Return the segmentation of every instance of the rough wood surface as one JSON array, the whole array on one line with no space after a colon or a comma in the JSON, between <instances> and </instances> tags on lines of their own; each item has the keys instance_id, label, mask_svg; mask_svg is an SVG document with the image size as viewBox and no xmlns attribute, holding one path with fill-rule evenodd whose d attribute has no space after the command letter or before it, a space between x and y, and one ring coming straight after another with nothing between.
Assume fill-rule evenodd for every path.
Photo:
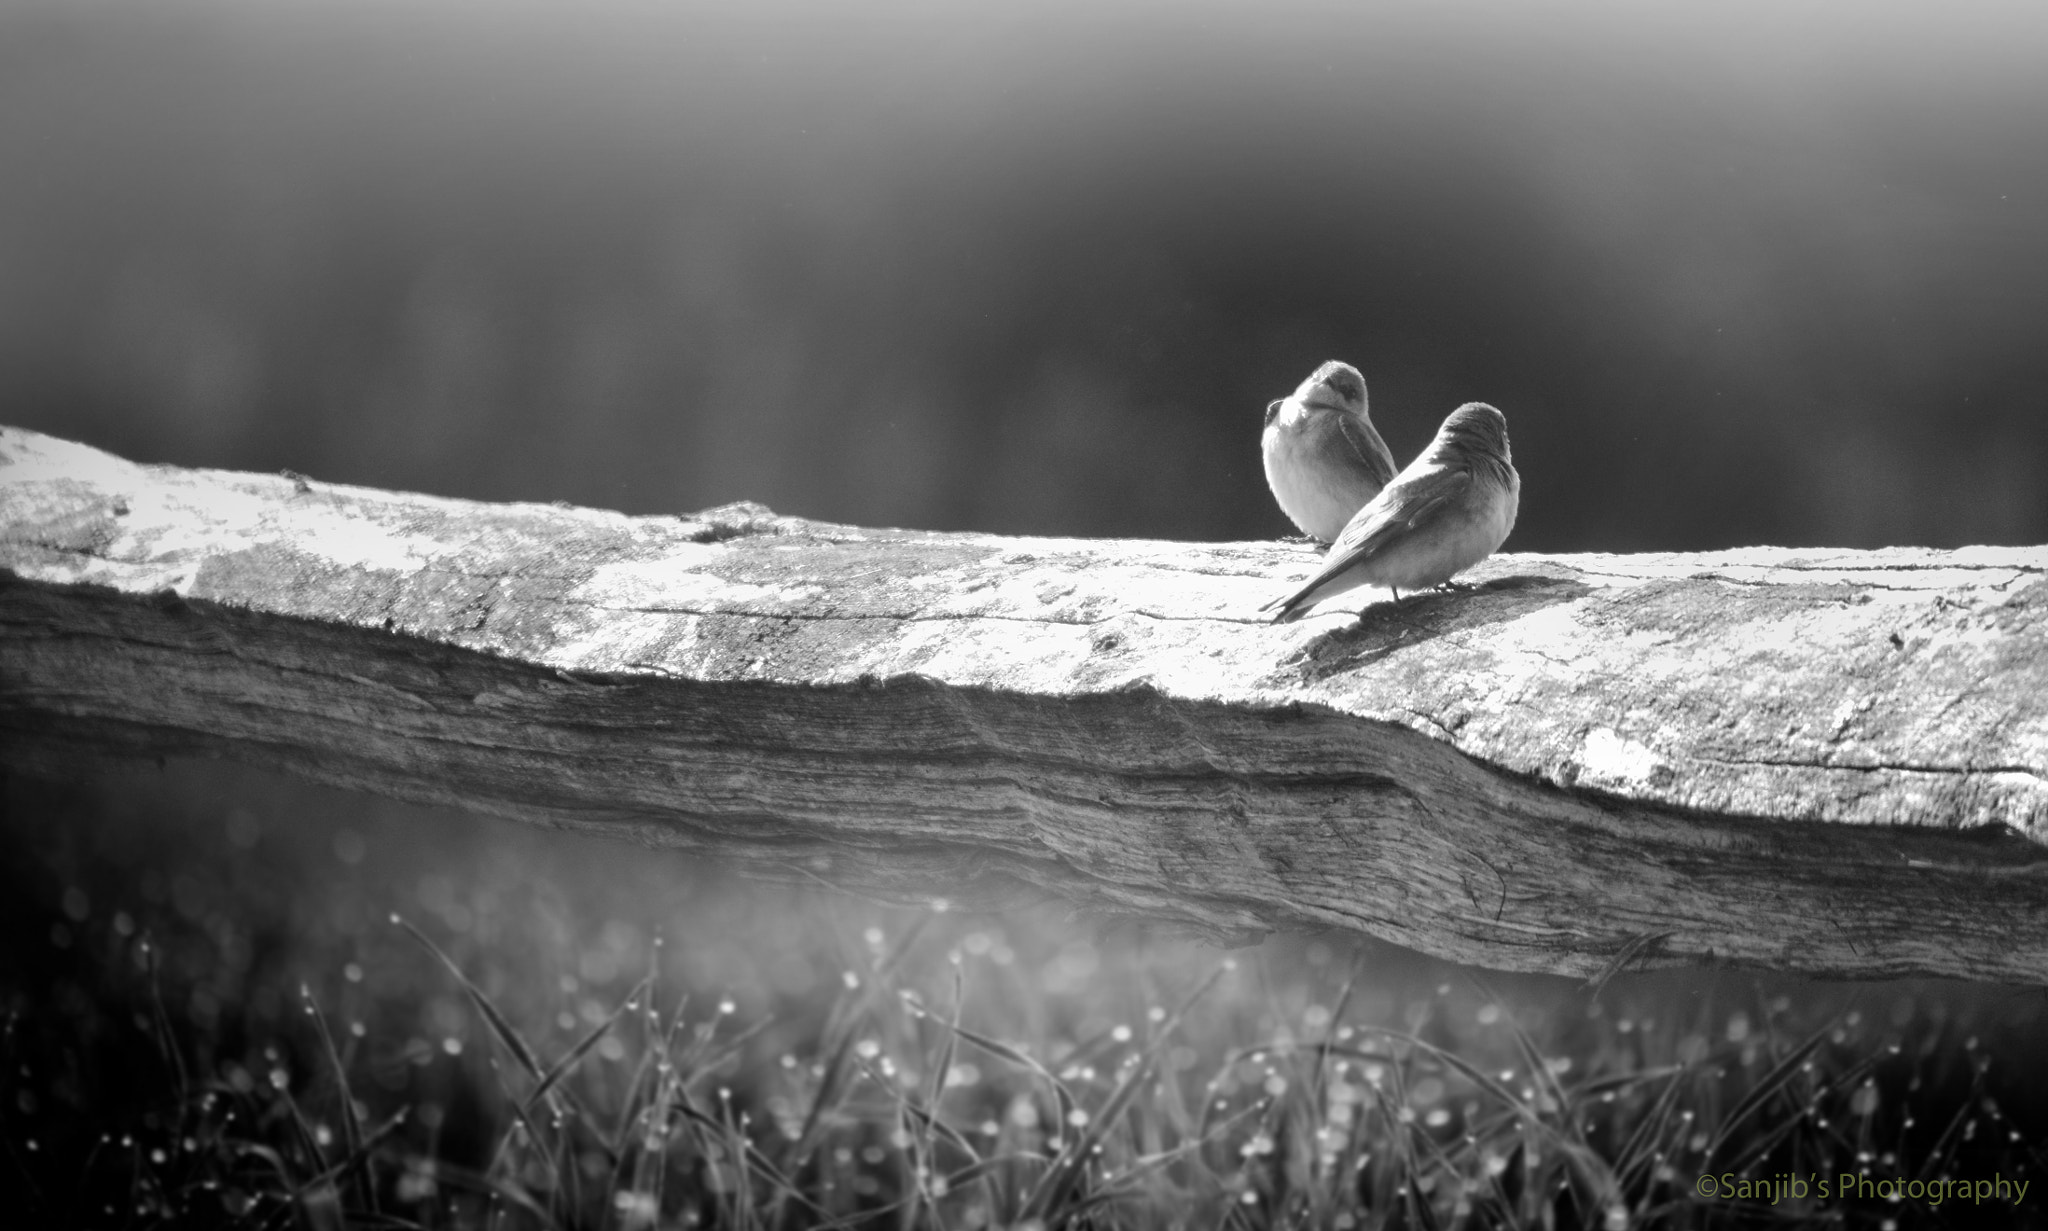
<instances>
[{"instance_id":1,"label":"rough wood surface","mask_svg":"<svg viewBox=\"0 0 2048 1231\"><path fill-rule=\"evenodd\" d=\"M567 507L479 504L271 476L136 466L80 445L5 428L0 436L0 733L11 768L75 772L82 756L219 753L370 791L693 848L751 870L970 905L1044 894L1226 937L1299 926L1355 928L1429 953L1500 968L1593 973L1632 944L1640 963L1716 960L1853 977L1926 972L1982 979L2048 980L2048 554L2041 549L1746 550L1697 555L1499 556L1470 575L1474 588L1391 604L1368 595L1286 628L1263 623L1256 608L1313 571L1307 545L1036 539L864 529L777 517L754 505L648 519Z\"/></svg>"}]
</instances>

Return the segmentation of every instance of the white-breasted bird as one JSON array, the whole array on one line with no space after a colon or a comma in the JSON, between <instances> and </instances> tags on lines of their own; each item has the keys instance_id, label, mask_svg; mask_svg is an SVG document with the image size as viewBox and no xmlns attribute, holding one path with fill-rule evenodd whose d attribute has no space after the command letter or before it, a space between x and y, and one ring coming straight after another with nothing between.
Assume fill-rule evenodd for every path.
<instances>
[{"instance_id":1,"label":"white-breasted bird","mask_svg":"<svg viewBox=\"0 0 2048 1231\"><path fill-rule=\"evenodd\" d=\"M1467 403L1449 415L1428 447L1350 520L1327 552L1322 569L1299 590L1261 609L1278 609L1274 622L1292 622L1323 600L1364 585L1386 586L1395 594L1439 585L1493 553L1511 533L1518 511L1520 479L1512 463L1504 416L1490 404Z\"/></svg>"},{"instance_id":2,"label":"white-breasted bird","mask_svg":"<svg viewBox=\"0 0 2048 1231\"><path fill-rule=\"evenodd\" d=\"M1333 542L1356 513L1393 479L1397 468L1391 453L1369 418L1363 375L1349 364L1333 360L1323 363L1288 397L1271 402L1267 408L1262 446L1265 473L1279 506L1303 533L1322 542Z\"/></svg>"}]
</instances>

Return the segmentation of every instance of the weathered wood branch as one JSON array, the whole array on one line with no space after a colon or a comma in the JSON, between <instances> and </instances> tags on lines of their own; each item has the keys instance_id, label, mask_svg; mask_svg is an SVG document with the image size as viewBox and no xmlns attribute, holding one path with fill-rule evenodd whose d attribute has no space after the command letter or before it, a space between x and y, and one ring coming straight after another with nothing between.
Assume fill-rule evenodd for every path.
<instances>
[{"instance_id":1,"label":"weathered wood branch","mask_svg":"<svg viewBox=\"0 0 2048 1231\"><path fill-rule=\"evenodd\" d=\"M81 446L10 428L0 431L0 733L12 769L75 772L83 757L224 754L347 787L699 850L749 870L972 905L1045 894L1220 936L1303 927L1352 928L1453 959L1512 969L1591 973L1638 938L1645 963L1719 960L1849 977L1925 972L2000 980L2048 980L2048 552L2038 549L1842 551L1759 549L1698 555L1500 556L1472 574L1476 587L1267 626L1255 609L1311 572L1317 553L1304 545L1026 539L838 527L738 505L681 518L447 500L269 476L137 466Z\"/></svg>"}]
</instances>

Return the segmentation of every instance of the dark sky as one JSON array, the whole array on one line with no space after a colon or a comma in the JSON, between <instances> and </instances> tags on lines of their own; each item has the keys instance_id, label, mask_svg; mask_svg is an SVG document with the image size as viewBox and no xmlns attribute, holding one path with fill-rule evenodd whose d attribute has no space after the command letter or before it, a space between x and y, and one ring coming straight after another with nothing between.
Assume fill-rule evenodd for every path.
<instances>
[{"instance_id":1,"label":"dark sky","mask_svg":"<svg viewBox=\"0 0 2048 1231\"><path fill-rule=\"evenodd\" d=\"M1506 412L1526 491L1512 548L1556 551L2048 541L2048 8L1924 6L1519 6L1033 6L1029 19L943 4L703 9L662 4L246 3L12 6L0 26L0 418L154 461L304 471L327 480L659 512L752 498L786 512L857 522L1028 532L1242 539L1286 533L1256 460L1261 410L1326 357L1362 367L1382 433L1405 462L1460 401L1489 400Z\"/></svg>"}]
</instances>

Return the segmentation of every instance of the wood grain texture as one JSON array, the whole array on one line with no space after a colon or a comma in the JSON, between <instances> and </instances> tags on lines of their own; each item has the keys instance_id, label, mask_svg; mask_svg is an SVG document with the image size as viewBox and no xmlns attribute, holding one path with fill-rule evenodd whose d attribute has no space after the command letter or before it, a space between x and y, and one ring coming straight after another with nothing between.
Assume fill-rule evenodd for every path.
<instances>
[{"instance_id":1,"label":"wood grain texture","mask_svg":"<svg viewBox=\"0 0 2048 1231\"><path fill-rule=\"evenodd\" d=\"M854 528L779 517L752 505L646 519L570 507L482 504L269 476L137 466L77 444L0 428L0 737L11 769L63 773L100 756L228 755L332 784L703 851L750 873L817 878L875 894L981 905L1046 895L1229 939L1277 928L1353 928L1440 956L1499 968L1591 974L1640 937L1640 962L1723 961L1859 978L1921 972L1990 980L2048 981L2048 553L2041 549L1745 550L1693 555L1501 555L1468 575L1472 588L1393 603L1362 593L1286 628L1265 624L1256 608L1314 571L1309 546L1017 538Z\"/></svg>"}]
</instances>

